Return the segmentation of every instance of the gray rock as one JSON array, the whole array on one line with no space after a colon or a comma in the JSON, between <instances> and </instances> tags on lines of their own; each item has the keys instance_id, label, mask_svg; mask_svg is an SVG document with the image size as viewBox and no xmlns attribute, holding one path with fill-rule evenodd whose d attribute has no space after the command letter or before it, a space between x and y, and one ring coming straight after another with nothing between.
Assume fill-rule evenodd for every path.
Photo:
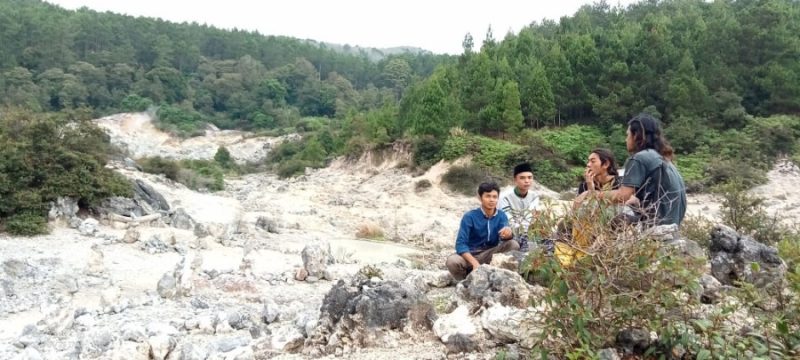
<instances>
[{"instance_id":1,"label":"gray rock","mask_svg":"<svg viewBox=\"0 0 800 360\"><path fill-rule=\"evenodd\" d=\"M495 338L501 341L517 343L523 348L530 349L534 346L537 340L540 339L544 328L544 322L540 315L543 310L539 309L531 310L512 307L499 304L492 304L481 313L481 324L484 329Z\"/></svg>"},{"instance_id":2,"label":"gray rock","mask_svg":"<svg viewBox=\"0 0 800 360\"><path fill-rule=\"evenodd\" d=\"M481 304L488 304L492 302L496 302L508 306L514 306L520 308L526 308L530 303L532 296L534 295L528 285L519 274L508 270L485 265L481 265L470 273L464 281L460 282L457 286L457 292L464 300Z\"/></svg>"},{"instance_id":3,"label":"gray rock","mask_svg":"<svg viewBox=\"0 0 800 360\"><path fill-rule=\"evenodd\" d=\"M99 223L96 219L92 218L86 218L81 224L78 229L81 234L85 236L93 236L97 233L98 229Z\"/></svg>"},{"instance_id":4,"label":"gray rock","mask_svg":"<svg viewBox=\"0 0 800 360\"><path fill-rule=\"evenodd\" d=\"M156 336L161 335L175 336L179 334L179 332L177 328L169 324L161 322L152 322L147 325L146 329L146 333L148 337Z\"/></svg>"},{"instance_id":5,"label":"gray rock","mask_svg":"<svg viewBox=\"0 0 800 360\"><path fill-rule=\"evenodd\" d=\"M93 210L100 215L105 215L114 214L127 217L139 217L148 214L134 199L116 196L103 199L97 206L93 207Z\"/></svg>"},{"instance_id":6,"label":"gray rock","mask_svg":"<svg viewBox=\"0 0 800 360\"><path fill-rule=\"evenodd\" d=\"M146 343L126 341L122 341L113 351L111 355L111 360L150 360L150 345Z\"/></svg>"},{"instance_id":7,"label":"gray rock","mask_svg":"<svg viewBox=\"0 0 800 360\"><path fill-rule=\"evenodd\" d=\"M257 219L256 223L256 227L268 231L269 233L273 233L277 234L280 233L278 224L276 220L266 217L262 216Z\"/></svg>"},{"instance_id":8,"label":"gray rock","mask_svg":"<svg viewBox=\"0 0 800 360\"><path fill-rule=\"evenodd\" d=\"M124 243L131 244L136 242L140 240L141 235L139 231L134 228L129 228L125 233L122 240Z\"/></svg>"},{"instance_id":9,"label":"gray rock","mask_svg":"<svg viewBox=\"0 0 800 360\"><path fill-rule=\"evenodd\" d=\"M270 337L270 342L271 348L277 350L285 352L295 352L302 348L305 340L303 335L296 327L289 325L285 325L273 331Z\"/></svg>"},{"instance_id":10,"label":"gray rock","mask_svg":"<svg viewBox=\"0 0 800 360\"><path fill-rule=\"evenodd\" d=\"M600 360L620 360L620 358L616 350L612 348L606 348L608 349L603 349L599 351L598 351L597 355L599 359Z\"/></svg>"},{"instance_id":11,"label":"gray rock","mask_svg":"<svg viewBox=\"0 0 800 360\"><path fill-rule=\"evenodd\" d=\"M237 348L247 346L250 344L250 339L247 337L241 336L239 337L227 338L219 340L214 344L214 348L219 352L225 353L233 350Z\"/></svg>"},{"instance_id":12,"label":"gray rock","mask_svg":"<svg viewBox=\"0 0 800 360\"><path fill-rule=\"evenodd\" d=\"M124 326L122 330L122 340L126 341L141 342L145 342L147 338L145 334L145 328L139 324L129 323Z\"/></svg>"},{"instance_id":13,"label":"gray rock","mask_svg":"<svg viewBox=\"0 0 800 360\"><path fill-rule=\"evenodd\" d=\"M322 246L315 244L310 245L306 245L301 254L304 265L304 270L305 268L309 275L318 278L323 276L328 264L329 253Z\"/></svg>"},{"instance_id":14,"label":"gray rock","mask_svg":"<svg viewBox=\"0 0 800 360\"><path fill-rule=\"evenodd\" d=\"M191 299L190 304L196 309L208 309L209 307L208 303L202 298L198 297L195 297Z\"/></svg>"},{"instance_id":15,"label":"gray rock","mask_svg":"<svg viewBox=\"0 0 800 360\"><path fill-rule=\"evenodd\" d=\"M25 326L20 336L16 341L24 348L31 346L37 346L42 343L44 340L43 336L35 325L31 324Z\"/></svg>"},{"instance_id":16,"label":"gray rock","mask_svg":"<svg viewBox=\"0 0 800 360\"><path fill-rule=\"evenodd\" d=\"M691 257L698 259L707 259L707 255L704 249L695 241L689 239L683 238L679 238L676 240L665 241L664 244L673 248L680 254L684 256Z\"/></svg>"},{"instance_id":17,"label":"gray rock","mask_svg":"<svg viewBox=\"0 0 800 360\"><path fill-rule=\"evenodd\" d=\"M147 341L151 348L151 355L154 360L165 360L166 358L176 345L175 340L171 337L167 335L159 335L155 336L151 336Z\"/></svg>"},{"instance_id":18,"label":"gray rock","mask_svg":"<svg viewBox=\"0 0 800 360\"><path fill-rule=\"evenodd\" d=\"M707 274L703 274L700 280L700 283L703 288L703 291L701 295L701 302L708 304L713 304L718 302L722 297L721 291L722 289L722 285L716 278L712 276Z\"/></svg>"},{"instance_id":19,"label":"gray rock","mask_svg":"<svg viewBox=\"0 0 800 360\"><path fill-rule=\"evenodd\" d=\"M201 347L195 346L190 343L185 343L178 348L182 356L178 360L206 360L208 357L208 351Z\"/></svg>"},{"instance_id":20,"label":"gray rock","mask_svg":"<svg viewBox=\"0 0 800 360\"><path fill-rule=\"evenodd\" d=\"M170 210L170 206L164 197L154 189L143 181L138 179L134 181L134 199L137 200L148 213L165 212Z\"/></svg>"},{"instance_id":21,"label":"gray rock","mask_svg":"<svg viewBox=\"0 0 800 360\"><path fill-rule=\"evenodd\" d=\"M650 346L651 340L649 331L637 328L628 328L630 329L625 329L617 333L615 345L624 350L625 354L643 354L647 349Z\"/></svg>"},{"instance_id":22,"label":"gray rock","mask_svg":"<svg viewBox=\"0 0 800 360\"><path fill-rule=\"evenodd\" d=\"M309 335L304 351L308 354L332 354L344 343L355 343L367 346L384 346L380 333L405 328L431 329L432 319L435 315L433 308L423 293L414 288L406 287L395 281L382 281L376 284L362 277L357 277L349 283L341 280L328 292L323 300L319 324Z\"/></svg>"},{"instance_id":23,"label":"gray rock","mask_svg":"<svg viewBox=\"0 0 800 360\"><path fill-rule=\"evenodd\" d=\"M449 314L442 315L433 323L433 331L447 347L449 353L459 353L475 351L480 347L479 344L482 339L482 332L480 332L478 327L469 316L469 310L467 306L462 305Z\"/></svg>"},{"instance_id":24,"label":"gray rock","mask_svg":"<svg viewBox=\"0 0 800 360\"><path fill-rule=\"evenodd\" d=\"M228 323L233 329L240 330L246 328L248 324L247 325L246 317L241 313L237 311L233 311L228 314L228 320L227 318Z\"/></svg>"},{"instance_id":25,"label":"gray rock","mask_svg":"<svg viewBox=\"0 0 800 360\"><path fill-rule=\"evenodd\" d=\"M266 324L270 324L278 320L280 313L280 309L276 303L271 300L265 301L264 307L262 313L262 318Z\"/></svg>"},{"instance_id":26,"label":"gray rock","mask_svg":"<svg viewBox=\"0 0 800 360\"><path fill-rule=\"evenodd\" d=\"M140 247L144 251L151 254L164 253L176 250L174 247L176 240L174 234L170 233L168 234L154 234L147 240L143 242Z\"/></svg>"},{"instance_id":27,"label":"gray rock","mask_svg":"<svg viewBox=\"0 0 800 360\"><path fill-rule=\"evenodd\" d=\"M55 201L50 203L50 209L48 215L49 220L54 221L61 219L69 221L77 216L77 212L79 211L78 200L73 198L65 197L59 197Z\"/></svg>"},{"instance_id":28,"label":"gray rock","mask_svg":"<svg viewBox=\"0 0 800 360\"><path fill-rule=\"evenodd\" d=\"M758 287L763 287L780 282L784 278L786 271L786 265L778 255L777 249L765 245L754 240L748 236L741 236L732 229L723 225L717 225L712 232L711 241L711 274L719 280L723 285L734 285L738 281L748 282Z\"/></svg>"},{"instance_id":29,"label":"gray rock","mask_svg":"<svg viewBox=\"0 0 800 360\"><path fill-rule=\"evenodd\" d=\"M315 283L319 281L319 278L315 276L308 276L305 281L309 283Z\"/></svg>"},{"instance_id":30,"label":"gray rock","mask_svg":"<svg viewBox=\"0 0 800 360\"><path fill-rule=\"evenodd\" d=\"M163 298L171 299L175 297L177 293L177 284L175 278L171 272L166 272L159 281L157 287L157 291L159 295Z\"/></svg>"},{"instance_id":31,"label":"gray rock","mask_svg":"<svg viewBox=\"0 0 800 360\"><path fill-rule=\"evenodd\" d=\"M200 223L196 223L194 228L193 231L194 235L199 238L203 238L208 236L210 235L209 231L206 226Z\"/></svg>"},{"instance_id":32,"label":"gray rock","mask_svg":"<svg viewBox=\"0 0 800 360\"><path fill-rule=\"evenodd\" d=\"M679 228L677 224L671 224L667 225L660 225L651 227L646 229L642 235L645 237L664 242L673 241L678 239L679 233Z\"/></svg>"},{"instance_id":33,"label":"gray rock","mask_svg":"<svg viewBox=\"0 0 800 360\"><path fill-rule=\"evenodd\" d=\"M40 360L44 359L41 354L37 349L32 347L28 347L14 359L17 360Z\"/></svg>"},{"instance_id":34,"label":"gray rock","mask_svg":"<svg viewBox=\"0 0 800 360\"><path fill-rule=\"evenodd\" d=\"M175 228L189 230L195 230L195 222L189 214L182 208L177 208L175 212L170 215L170 225Z\"/></svg>"}]
</instances>

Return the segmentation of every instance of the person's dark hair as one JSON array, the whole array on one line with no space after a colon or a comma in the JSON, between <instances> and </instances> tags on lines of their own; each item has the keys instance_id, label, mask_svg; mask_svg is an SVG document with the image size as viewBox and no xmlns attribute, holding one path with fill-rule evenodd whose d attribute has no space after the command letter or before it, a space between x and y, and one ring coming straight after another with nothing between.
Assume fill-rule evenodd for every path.
<instances>
[{"instance_id":1,"label":"person's dark hair","mask_svg":"<svg viewBox=\"0 0 800 360\"><path fill-rule=\"evenodd\" d=\"M602 164L608 163L608 167L607 172L609 175L618 176L618 171L617 166L614 155L610 150L602 148L597 148L593 150L592 149L591 153L597 154L602 166Z\"/></svg>"},{"instance_id":2,"label":"person's dark hair","mask_svg":"<svg viewBox=\"0 0 800 360\"><path fill-rule=\"evenodd\" d=\"M513 170L513 177L515 177L519 174L525 172L529 172L533 173L533 169L531 165L528 163L523 163L516 165Z\"/></svg>"},{"instance_id":3,"label":"person's dark hair","mask_svg":"<svg viewBox=\"0 0 800 360\"><path fill-rule=\"evenodd\" d=\"M500 193L500 189L498 184L494 182L483 182L485 183L481 183L478 187L478 194L481 198L483 194L495 191L499 194Z\"/></svg>"},{"instance_id":4,"label":"person's dark hair","mask_svg":"<svg viewBox=\"0 0 800 360\"><path fill-rule=\"evenodd\" d=\"M634 142L635 152L637 152L648 149L653 149L667 159L672 160L674 155L674 151L668 141L664 138L661 127L658 120L651 115L646 113L641 113L631 119L628 123Z\"/></svg>"}]
</instances>

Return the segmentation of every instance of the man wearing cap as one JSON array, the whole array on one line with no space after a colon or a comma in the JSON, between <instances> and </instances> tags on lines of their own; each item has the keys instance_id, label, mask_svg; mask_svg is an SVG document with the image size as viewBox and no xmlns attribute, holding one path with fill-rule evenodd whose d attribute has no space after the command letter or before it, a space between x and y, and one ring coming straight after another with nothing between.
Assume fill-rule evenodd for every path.
<instances>
[{"instance_id":1,"label":"man wearing cap","mask_svg":"<svg viewBox=\"0 0 800 360\"><path fill-rule=\"evenodd\" d=\"M514 239L519 243L521 251L528 251L528 231L533 221L536 209L539 203L539 197L537 193L530 190L533 183L533 173L531 165L527 163L522 163L514 167L513 174L514 187L506 191L501 195L498 207L506 214L509 220L509 225L512 229L514 235Z\"/></svg>"}]
</instances>

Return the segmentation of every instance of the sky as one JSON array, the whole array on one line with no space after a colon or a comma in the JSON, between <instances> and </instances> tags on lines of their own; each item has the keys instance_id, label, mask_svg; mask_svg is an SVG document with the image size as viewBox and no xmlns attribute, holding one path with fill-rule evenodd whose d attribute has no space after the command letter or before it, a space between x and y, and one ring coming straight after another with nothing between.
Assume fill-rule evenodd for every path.
<instances>
[{"instance_id":1,"label":"sky","mask_svg":"<svg viewBox=\"0 0 800 360\"><path fill-rule=\"evenodd\" d=\"M195 22L228 29L256 30L263 35L281 35L354 46L383 48L401 46L419 47L437 53L460 54L465 33L471 33L477 49L485 36L487 28L491 25L495 39L501 40L508 31L518 32L522 27L546 18L555 20L573 14L584 4L591 4L592 0L560 0L554 1L532 0L457 1L449 0L398 0L389 2L376 0L298 0L266 1L228 0L222 1L196 0L46 0L68 9L76 9L84 6L97 11L108 11L136 16L154 17L176 22ZM637 1L629 0L607 0L610 5L627 5Z\"/></svg>"}]
</instances>

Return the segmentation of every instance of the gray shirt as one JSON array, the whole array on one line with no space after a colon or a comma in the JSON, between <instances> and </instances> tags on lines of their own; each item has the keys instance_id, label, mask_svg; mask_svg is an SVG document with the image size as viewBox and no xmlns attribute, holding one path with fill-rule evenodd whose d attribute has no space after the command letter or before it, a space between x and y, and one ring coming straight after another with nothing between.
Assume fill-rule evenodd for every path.
<instances>
[{"instance_id":1,"label":"gray shirt","mask_svg":"<svg viewBox=\"0 0 800 360\"><path fill-rule=\"evenodd\" d=\"M539 195L530 189L524 198L517 195L514 187L502 193L497 207L505 212L509 221L509 225L512 229L516 237L521 234L527 234L529 228L533 220L533 211L538 206L539 200Z\"/></svg>"},{"instance_id":2,"label":"gray shirt","mask_svg":"<svg viewBox=\"0 0 800 360\"><path fill-rule=\"evenodd\" d=\"M655 221L654 225L681 224L686 211L686 190L684 182L676 167L671 162L666 160L653 149L648 149L639 152L630 157L626 163L622 186L634 187L636 197L640 199L642 208L646 217L643 221Z\"/></svg>"}]
</instances>

